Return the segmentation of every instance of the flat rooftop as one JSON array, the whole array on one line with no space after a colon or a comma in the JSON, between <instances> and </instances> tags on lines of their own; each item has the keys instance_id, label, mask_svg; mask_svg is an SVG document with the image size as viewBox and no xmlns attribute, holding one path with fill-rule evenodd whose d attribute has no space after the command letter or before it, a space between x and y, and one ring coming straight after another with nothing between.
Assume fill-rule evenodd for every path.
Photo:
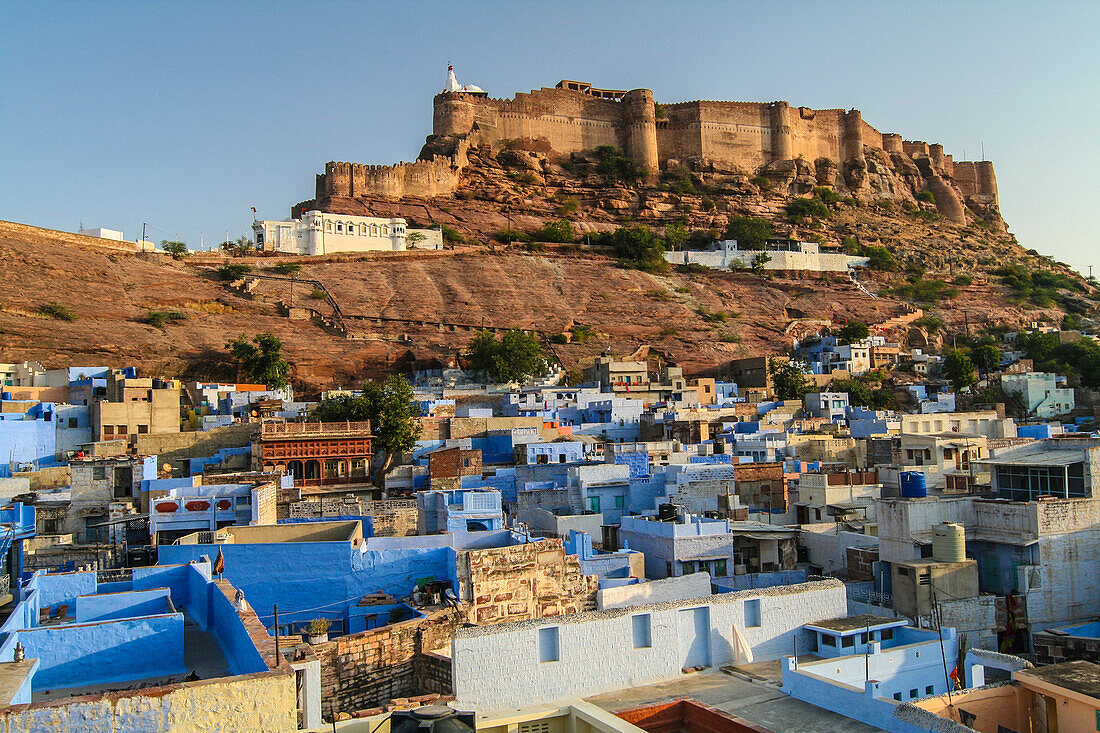
<instances>
[{"instance_id":1,"label":"flat rooftop","mask_svg":"<svg viewBox=\"0 0 1100 733\"><path fill-rule=\"evenodd\" d=\"M907 619L896 619L868 614L859 615L818 621L805 625L827 630L842 633L850 631L856 631L888 625L900 626L909 624Z\"/></svg>"},{"instance_id":2,"label":"flat rooftop","mask_svg":"<svg viewBox=\"0 0 1100 733\"><path fill-rule=\"evenodd\" d=\"M1079 660L1018 671L1014 674L1018 677L1030 677L1094 698L1100 699L1100 665L1087 661Z\"/></svg>"},{"instance_id":3,"label":"flat rooftop","mask_svg":"<svg viewBox=\"0 0 1100 733\"><path fill-rule=\"evenodd\" d=\"M612 712L666 702L686 697L693 699L778 733L803 733L807 731L818 733L878 733L879 729L796 699L781 692L776 681L748 675L728 674L718 671L706 671L687 675L666 682L631 688L590 697L587 701Z\"/></svg>"}]
</instances>

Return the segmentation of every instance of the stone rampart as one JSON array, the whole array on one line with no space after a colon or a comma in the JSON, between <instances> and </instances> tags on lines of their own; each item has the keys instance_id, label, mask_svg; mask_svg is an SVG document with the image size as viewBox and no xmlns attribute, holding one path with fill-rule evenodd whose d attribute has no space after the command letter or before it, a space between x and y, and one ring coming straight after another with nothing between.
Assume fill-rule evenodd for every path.
<instances>
[{"instance_id":1,"label":"stone rampart","mask_svg":"<svg viewBox=\"0 0 1100 733\"><path fill-rule=\"evenodd\" d=\"M625 93L620 101L595 97L581 92L557 88L542 88L507 99L490 98L462 92L443 92L433 99L433 133L420 161L392 166L369 166L347 163L329 163L317 180L317 198L369 196L433 196L454 192L466 160L466 145L500 146L507 140L540 141L559 155L589 151L605 144L617 147L653 173L673 160L702 166L715 165L753 174L769 164L802 158L808 161L829 160L837 163L850 190L864 187L865 150L871 149L930 160L932 173L952 179L958 169L963 196L989 196L996 205L996 185L991 163L954 162L939 144L902 140L900 135L881 132L862 119L858 110L796 108L783 101L768 103L701 100L661 105L659 111L649 90L639 88ZM442 149L435 142L457 140L457 152L451 157L434 154Z\"/></svg>"}]
</instances>

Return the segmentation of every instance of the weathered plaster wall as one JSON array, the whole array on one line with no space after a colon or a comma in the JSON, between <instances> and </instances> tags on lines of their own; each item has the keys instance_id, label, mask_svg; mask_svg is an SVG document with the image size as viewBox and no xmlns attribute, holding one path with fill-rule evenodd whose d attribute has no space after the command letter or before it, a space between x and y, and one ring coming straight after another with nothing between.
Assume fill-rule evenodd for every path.
<instances>
[{"instance_id":1,"label":"weathered plaster wall","mask_svg":"<svg viewBox=\"0 0 1100 733\"><path fill-rule=\"evenodd\" d=\"M460 553L458 557L458 574L462 599L471 603L470 620L479 625L573 613L594 608L598 582L596 576L584 575L576 555L566 555L561 539L550 538L519 545Z\"/></svg>"},{"instance_id":2,"label":"weathered plaster wall","mask_svg":"<svg viewBox=\"0 0 1100 733\"><path fill-rule=\"evenodd\" d=\"M288 672L250 675L235 678L170 685L149 690L65 699L51 702L9 706L0 710L0 733L36 733L53 730L69 733L102 733L106 731L141 731L145 733L254 733L258 731L294 731L297 727L294 675Z\"/></svg>"}]
</instances>

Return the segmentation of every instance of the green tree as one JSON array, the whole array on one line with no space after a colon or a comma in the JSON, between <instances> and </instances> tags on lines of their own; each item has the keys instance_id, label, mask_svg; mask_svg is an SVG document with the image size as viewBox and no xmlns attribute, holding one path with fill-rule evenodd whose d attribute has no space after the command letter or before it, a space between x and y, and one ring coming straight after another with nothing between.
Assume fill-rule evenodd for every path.
<instances>
[{"instance_id":1,"label":"green tree","mask_svg":"<svg viewBox=\"0 0 1100 733\"><path fill-rule=\"evenodd\" d=\"M974 364L969 357L957 350L953 350L945 354L942 365L942 373L952 384L956 390L971 386L976 383L975 369Z\"/></svg>"},{"instance_id":2,"label":"green tree","mask_svg":"<svg viewBox=\"0 0 1100 733\"><path fill-rule=\"evenodd\" d=\"M542 228L536 231L533 238L537 241L559 243L568 243L573 242L576 237L576 232L572 224L568 220L562 219L557 221L545 223Z\"/></svg>"},{"instance_id":3,"label":"green tree","mask_svg":"<svg viewBox=\"0 0 1100 733\"><path fill-rule=\"evenodd\" d=\"M164 252L169 255L175 260L181 260L185 258L190 254L186 243L179 241L162 240L161 245Z\"/></svg>"},{"instance_id":4,"label":"green tree","mask_svg":"<svg viewBox=\"0 0 1100 733\"><path fill-rule=\"evenodd\" d=\"M219 279L230 282L241 278L253 270L250 265L239 263L227 263L216 269L215 273Z\"/></svg>"},{"instance_id":5,"label":"green tree","mask_svg":"<svg viewBox=\"0 0 1100 733\"><path fill-rule=\"evenodd\" d=\"M413 389L401 375L392 375L382 382L369 381L363 384L361 395L343 394L324 399L312 412L310 417L322 421L369 421L374 439L374 447L383 454L377 468L375 482L380 485L384 477L393 467L395 458L412 450L421 436L422 427Z\"/></svg>"},{"instance_id":6,"label":"green tree","mask_svg":"<svg viewBox=\"0 0 1100 733\"><path fill-rule=\"evenodd\" d=\"M837 338L849 343L857 342L866 339L870 336L870 330L866 323L858 321L850 321L843 326L837 333Z\"/></svg>"},{"instance_id":7,"label":"green tree","mask_svg":"<svg viewBox=\"0 0 1100 733\"><path fill-rule=\"evenodd\" d=\"M664 240L666 249L670 251L674 251L682 249L688 238L688 232L685 226L682 222L675 222L665 227Z\"/></svg>"},{"instance_id":8,"label":"green tree","mask_svg":"<svg viewBox=\"0 0 1100 733\"><path fill-rule=\"evenodd\" d=\"M823 219L828 218L832 215L829 209L820 199L814 198L796 198L790 202L785 206L788 216L792 221L796 221L810 219Z\"/></svg>"},{"instance_id":9,"label":"green tree","mask_svg":"<svg viewBox=\"0 0 1100 733\"><path fill-rule=\"evenodd\" d=\"M325 398L309 413L313 419L324 422L355 421L362 421L369 420L368 407L366 401L362 396L357 396L350 393L342 393Z\"/></svg>"},{"instance_id":10,"label":"green tree","mask_svg":"<svg viewBox=\"0 0 1100 733\"><path fill-rule=\"evenodd\" d=\"M286 386L290 365L281 355L281 342L273 333L265 332L254 336L251 342L242 335L226 344L226 348L230 350L231 357L236 361L240 369L254 382L265 384L269 389L278 389Z\"/></svg>"},{"instance_id":11,"label":"green tree","mask_svg":"<svg viewBox=\"0 0 1100 733\"><path fill-rule=\"evenodd\" d=\"M761 252L752 258L750 269L755 273L760 274L765 271L767 263L771 261L772 257L765 252Z\"/></svg>"},{"instance_id":12,"label":"green tree","mask_svg":"<svg viewBox=\"0 0 1100 733\"><path fill-rule=\"evenodd\" d=\"M406 243L408 247L414 247L426 239L426 235L421 232L415 231L409 231L406 236Z\"/></svg>"},{"instance_id":13,"label":"green tree","mask_svg":"<svg viewBox=\"0 0 1100 733\"><path fill-rule=\"evenodd\" d=\"M738 215L730 218L723 238L737 241L739 249L763 249L766 241L775 238L775 232L771 223L764 219L756 217Z\"/></svg>"},{"instance_id":14,"label":"green tree","mask_svg":"<svg viewBox=\"0 0 1100 733\"><path fill-rule=\"evenodd\" d=\"M663 256L665 250L661 239L646 225L637 225L628 227L620 227L610 236L610 240L621 266L637 269L647 272L662 272L668 268Z\"/></svg>"},{"instance_id":15,"label":"green tree","mask_svg":"<svg viewBox=\"0 0 1100 733\"><path fill-rule=\"evenodd\" d=\"M983 372L988 372L994 370L999 366L1001 358L1001 352L997 347L991 344L980 344L971 351L971 359L975 366Z\"/></svg>"},{"instance_id":16,"label":"green tree","mask_svg":"<svg viewBox=\"0 0 1100 733\"><path fill-rule=\"evenodd\" d=\"M496 382L522 382L531 377L546 375L548 368L542 350L535 337L519 329L510 329L498 340L492 332L482 331L471 340L466 353L473 371L486 375Z\"/></svg>"},{"instance_id":17,"label":"green tree","mask_svg":"<svg viewBox=\"0 0 1100 733\"><path fill-rule=\"evenodd\" d=\"M770 357L768 361L768 370L772 377L774 389L777 398L781 400L800 399L810 389L806 374L805 367L801 362Z\"/></svg>"},{"instance_id":18,"label":"green tree","mask_svg":"<svg viewBox=\"0 0 1100 733\"><path fill-rule=\"evenodd\" d=\"M254 243L247 236L240 236L235 240L222 243L221 248L225 251L234 256L243 256L251 253L254 249Z\"/></svg>"}]
</instances>

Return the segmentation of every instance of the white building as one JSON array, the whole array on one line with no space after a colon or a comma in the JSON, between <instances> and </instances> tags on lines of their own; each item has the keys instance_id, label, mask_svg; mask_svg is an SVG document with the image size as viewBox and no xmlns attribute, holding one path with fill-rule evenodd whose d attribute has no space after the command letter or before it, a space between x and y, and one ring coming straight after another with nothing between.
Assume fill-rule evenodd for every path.
<instances>
[{"instance_id":1,"label":"white building","mask_svg":"<svg viewBox=\"0 0 1100 733\"><path fill-rule=\"evenodd\" d=\"M416 241L412 246L417 248L442 249L442 234L440 230L408 230L404 218L382 218L329 213L312 210L304 213L300 220L292 219L281 221L258 220L253 223L255 245L258 250L299 255L322 255L343 252L402 251L408 248L410 236Z\"/></svg>"},{"instance_id":2,"label":"white building","mask_svg":"<svg viewBox=\"0 0 1100 733\"><path fill-rule=\"evenodd\" d=\"M770 258L763 266L765 270L806 270L810 271L848 273L853 267L866 266L869 258L850 256L842 253L822 252L818 243L788 240L767 242L763 250L740 250L736 240L723 240L714 244L709 251L677 251L664 253L666 260L673 264L698 264L717 269L750 268L758 257L765 254Z\"/></svg>"},{"instance_id":3,"label":"white building","mask_svg":"<svg viewBox=\"0 0 1100 733\"><path fill-rule=\"evenodd\" d=\"M485 711L548 703L565 698L585 696L681 677L683 669L770 660L801 650L810 650L814 635L803 625L847 613L847 602L843 585L835 579L744 591L697 598L489 626L458 628L452 643L452 668L457 704Z\"/></svg>"},{"instance_id":4,"label":"white building","mask_svg":"<svg viewBox=\"0 0 1100 733\"><path fill-rule=\"evenodd\" d=\"M123 241L124 237L123 232L102 228L92 228L90 229L80 229L78 233L82 235L118 241Z\"/></svg>"}]
</instances>

